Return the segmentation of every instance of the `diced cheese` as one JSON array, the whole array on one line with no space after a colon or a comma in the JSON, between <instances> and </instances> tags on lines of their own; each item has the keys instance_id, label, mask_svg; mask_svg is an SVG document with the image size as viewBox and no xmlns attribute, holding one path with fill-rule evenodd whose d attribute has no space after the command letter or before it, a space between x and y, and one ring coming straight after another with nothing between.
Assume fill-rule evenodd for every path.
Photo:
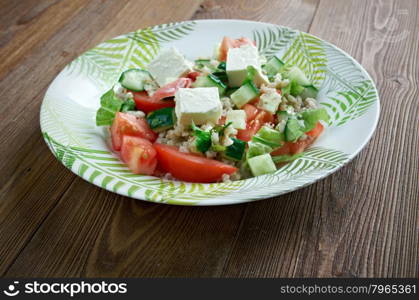
<instances>
[{"instance_id":1,"label":"diced cheese","mask_svg":"<svg viewBox=\"0 0 419 300\"><path fill-rule=\"evenodd\" d=\"M175 95L175 111L179 125L191 125L193 121L197 126L208 122L217 123L222 113L222 105L219 96L218 89L214 86L209 88L179 88Z\"/></svg>"},{"instance_id":2,"label":"diced cheese","mask_svg":"<svg viewBox=\"0 0 419 300\"><path fill-rule=\"evenodd\" d=\"M259 107L273 114L277 111L282 99L281 95L274 89L272 89L268 88L267 91L260 96L260 100L258 103L258 107Z\"/></svg>"},{"instance_id":3,"label":"diced cheese","mask_svg":"<svg viewBox=\"0 0 419 300\"><path fill-rule=\"evenodd\" d=\"M149 64L147 69L152 76L157 82L161 86L169 83L184 75L192 70L192 63L186 60L182 54L175 48L171 47L162 50L156 58Z\"/></svg>"},{"instance_id":4,"label":"diced cheese","mask_svg":"<svg viewBox=\"0 0 419 300\"><path fill-rule=\"evenodd\" d=\"M261 68L261 64L259 54L257 48L253 45L244 45L238 48L230 48L227 54L226 66L226 70L229 81L229 85L232 87L237 87L241 86L247 75L247 66L253 66L257 71L255 78L255 83L258 87L262 84L268 84L269 82L268 78L262 73Z\"/></svg>"},{"instance_id":5,"label":"diced cheese","mask_svg":"<svg viewBox=\"0 0 419 300\"><path fill-rule=\"evenodd\" d=\"M237 129L246 129L246 114L244 110L230 110L232 111L228 111L226 117L226 124L229 124L227 123L232 122L232 126Z\"/></svg>"}]
</instances>

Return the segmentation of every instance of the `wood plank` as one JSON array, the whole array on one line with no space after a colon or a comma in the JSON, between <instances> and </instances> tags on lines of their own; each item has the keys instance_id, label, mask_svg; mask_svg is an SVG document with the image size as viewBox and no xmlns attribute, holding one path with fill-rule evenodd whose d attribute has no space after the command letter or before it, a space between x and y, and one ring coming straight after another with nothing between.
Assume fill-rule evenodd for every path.
<instances>
[{"instance_id":1,"label":"wood plank","mask_svg":"<svg viewBox=\"0 0 419 300\"><path fill-rule=\"evenodd\" d=\"M214 208L176 207L152 204L118 196L94 187L78 178L16 261L8 271L7 276L83 276L91 277L106 276L187 276L187 274L199 274L199 276L209 276L220 271L227 252L232 242L231 236L235 233L237 223L240 219L239 210L233 206L222 209Z\"/></svg>"},{"instance_id":2,"label":"wood plank","mask_svg":"<svg viewBox=\"0 0 419 300\"><path fill-rule=\"evenodd\" d=\"M286 0L277 1L263 0L258 1L246 0L234 0L230 1L216 0L205 0L193 18L198 19L241 19L265 22L287 26L304 31L307 31L312 21L313 15L317 7L319 0L313 0L298 1Z\"/></svg>"},{"instance_id":3,"label":"wood plank","mask_svg":"<svg viewBox=\"0 0 419 300\"><path fill-rule=\"evenodd\" d=\"M9 1L8 5L13 7L5 7L2 11L2 16L1 27L6 29L1 31L0 38L1 54L2 58L0 61L0 80L2 80L6 74L20 62L33 52L34 48L39 47L43 47L45 41L46 41L80 12L89 2L81 0L71 1L57 1L43 0L41 1Z\"/></svg>"},{"instance_id":4,"label":"wood plank","mask_svg":"<svg viewBox=\"0 0 419 300\"><path fill-rule=\"evenodd\" d=\"M234 243L246 205L208 208L174 207L150 204L114 195L77 179L42 225L31 241L8 271L6 276L197 276L204 277L220 275ZM246 14L251 17L256 13L251 9L243 9L230 17L238 18ZM307 12L307 17L302 19L305 25L298 26L307 30L312 18ZM207 12L200 10L193 18L203 18ZM257 6L258 13L263 20L264 12ZM277 4L290 5L290 1L282 1ZM315 3L311 7L311 16L316 8ZM231 2L219 2L223 5L231 5ZM286 12L282 11L278 17L286 16ZM224 17L222 13L229 10L221 10L220 17ZM265 12L269 11L271 7L265 7Z\"/></svg>"},{"instance_id":5,"label":"wood plank","mask_svg":"<svg viewBox=\"0 0 419 300\"><path fill-rule=\"evenodd\" d=\"M16 51L20 53L12 62L0 68L8 71L0 82L0 98L9 100L3 102L0 111L0 125L2 129L0 136L0 149L2 156L0 163L0 222L0 244L5 245L1 249L0 274L4 273L26 244L61 196L71 183L75 176L58 163L47 148L40 134L39 121L39 111L43 96L49 83L65 65L79 54L105 39L112 37L108 34L120 34L145 26L151 25L156 20L151 16L138 18L143 7L156 11L148 0L141 3L137 1L107 1L105 5L100 1L83 2L83 6L75 1L65 1L47 7L47 1L40 1L24 7L18 6L21 15L3 22L9 26L19 27L1 51L1 57L10 52ZM168 5L174 15L168 16L166 20L181 20L184 9L175 5ZM184 2L189 10L199 2ZM22 18L28 19L27 23L15 25ZM33 36L29 40L25 38L27 29ZM46 26L45 20L49 20L55 26ZM132 10L131 18L125 17ZM163 3L155 1L155 6ZM134 10L133 3L138 4ZM62 8L62 13L56 11ZM110 33L108 27L114 32Z\"/></svg>"},{"instance_id":6,"label":"wood plank","mask_svg":"<svg viewBox=\"0 0 419 300\"><path fill-rule=\"evenodd\" d=\"M379 126L372 140L354 161L335 174L310 187L261 204L251 204L233 252L223 274L229 277L293 276L302 277L332 277L337 276L354 277L418 277L418 251L418 167L417 152L419 141L416 133L418 122L418 59L418 1L371 2L367 1L328 1L322 0L316 14L310 32L333 43L347 51L362 63L374 78L380 91L382 108Z\"/></svg>"},{"instance_id":7,"label":"wood plank","mask_svg":"<svg viewBox=\"0 0 419 300\"><path fill-rule=\"evenodd\" d=\"M40 136L27 147L31 147L30 156L19 156L19 166L2 189L0 195L0 245L0 255L1 259L0 264L0 275L4 274L20 252L26 245L32 236L38 229L49 213L74 179L75 177L56 160L47 148L41 136Z\"/></svg>"}]
</instances>

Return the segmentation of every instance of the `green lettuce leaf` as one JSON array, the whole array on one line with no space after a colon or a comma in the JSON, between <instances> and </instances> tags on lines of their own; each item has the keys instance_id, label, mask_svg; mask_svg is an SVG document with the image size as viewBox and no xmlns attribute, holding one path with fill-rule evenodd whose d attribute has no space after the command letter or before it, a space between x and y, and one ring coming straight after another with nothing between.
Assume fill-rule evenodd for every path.
<instances>
[{"instance_id":1,"label":"green lettuce leaf","mask_svg":"<svg viewBox=\"0 0 419 300\"><path fill-rule=\"evenodd\" d=\"M307 132L315 128L316 125L318 121L323 120L321 121L329 122L330 118L325 108L319 108L317 109L313 109L304 111L300 113L299 118L303 120L305 128L304 127L304 132Z\"/></svg>"},{"instance_id":2,"label":"green lettuce leaf","mask_svg":"<svg viewBox=\"0 0 419 300\"><path fill-rule=\"evenodd\" d=\"M123 101L117 98L114 94L113 88L111 88L111 89L101 96L100 102L101 106L97 112L96 117L96 126L112 125L113 120L115 116L116 112L120 111L123 104Z\"/></svg>"},{"instance_id":3,"label":"green lettuce leaf","mask_svg":"<svg viewBox=\"0 0 419 300\"><path fill-rule=\"evenodd\" d=\"M211 132L202 130L193 123L192 124L193 135L196 137L196 146L197 150L203 153L204 153L210 149L212 143L211 140Z\"/></svg>"}]
</instances>

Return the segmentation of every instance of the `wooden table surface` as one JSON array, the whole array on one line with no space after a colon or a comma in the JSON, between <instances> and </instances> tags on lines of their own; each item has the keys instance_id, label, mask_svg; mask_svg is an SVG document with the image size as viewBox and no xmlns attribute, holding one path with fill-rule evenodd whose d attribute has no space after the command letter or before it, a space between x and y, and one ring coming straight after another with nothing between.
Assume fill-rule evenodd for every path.
<instances>
[{"instance_id":1,"label":"wooden table surface","mask_svg":"<svg viewBox=\"0 0 419 300\"><path fill-rule=\"evenodd\" d=\"M419 181L418 140L419 62L419 0L384 1L310 0L299 1L145 0L62 0L0 0L0 154L0 275L6 277L38 276L81 277L170 276L199 277L418 277ZM278 197L253 203L221 207L180 207L154 204L123 197L93 186L70 172L55 159L44 142L39 127L40 106L47 87L64 66L80 54L105 39L147 26L174 21L206 18L230 18L255 20L290 26L316 35L347 51L365 67L376 82L381 99L381 115L377 130L369 144L353 161L336 173L306 188Z\"/></svg>"}]
</instances>

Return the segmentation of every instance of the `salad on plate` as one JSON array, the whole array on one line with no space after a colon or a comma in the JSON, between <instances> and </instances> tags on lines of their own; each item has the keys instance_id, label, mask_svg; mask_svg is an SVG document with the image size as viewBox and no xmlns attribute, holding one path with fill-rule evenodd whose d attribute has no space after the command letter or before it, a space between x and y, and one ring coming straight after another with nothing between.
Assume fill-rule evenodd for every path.
<instances>
[{"instance_id":1,"label":"salad on plate","mask_svg":"<svg viewBox=\"0 0 419 300\"><path fill-rule=\"evenodd\" d=\"M96 125L109 127L111 146L133 173L192 182L208 183L233 181L275 172L279 167L304 155L304 151L320 136L329 117L325 109L320 108L316 100L318 90L299 67L284 63L277 57L263 57L252 40L243 37L238 39L224 37L221 43L216 46L213 57L201 57L192 62L188 60L175 48L166 48L144 69L128 69L122 73L118 83L103 95L100 100L101 105L96 115Z\"/></svg>"}]
</instances>

